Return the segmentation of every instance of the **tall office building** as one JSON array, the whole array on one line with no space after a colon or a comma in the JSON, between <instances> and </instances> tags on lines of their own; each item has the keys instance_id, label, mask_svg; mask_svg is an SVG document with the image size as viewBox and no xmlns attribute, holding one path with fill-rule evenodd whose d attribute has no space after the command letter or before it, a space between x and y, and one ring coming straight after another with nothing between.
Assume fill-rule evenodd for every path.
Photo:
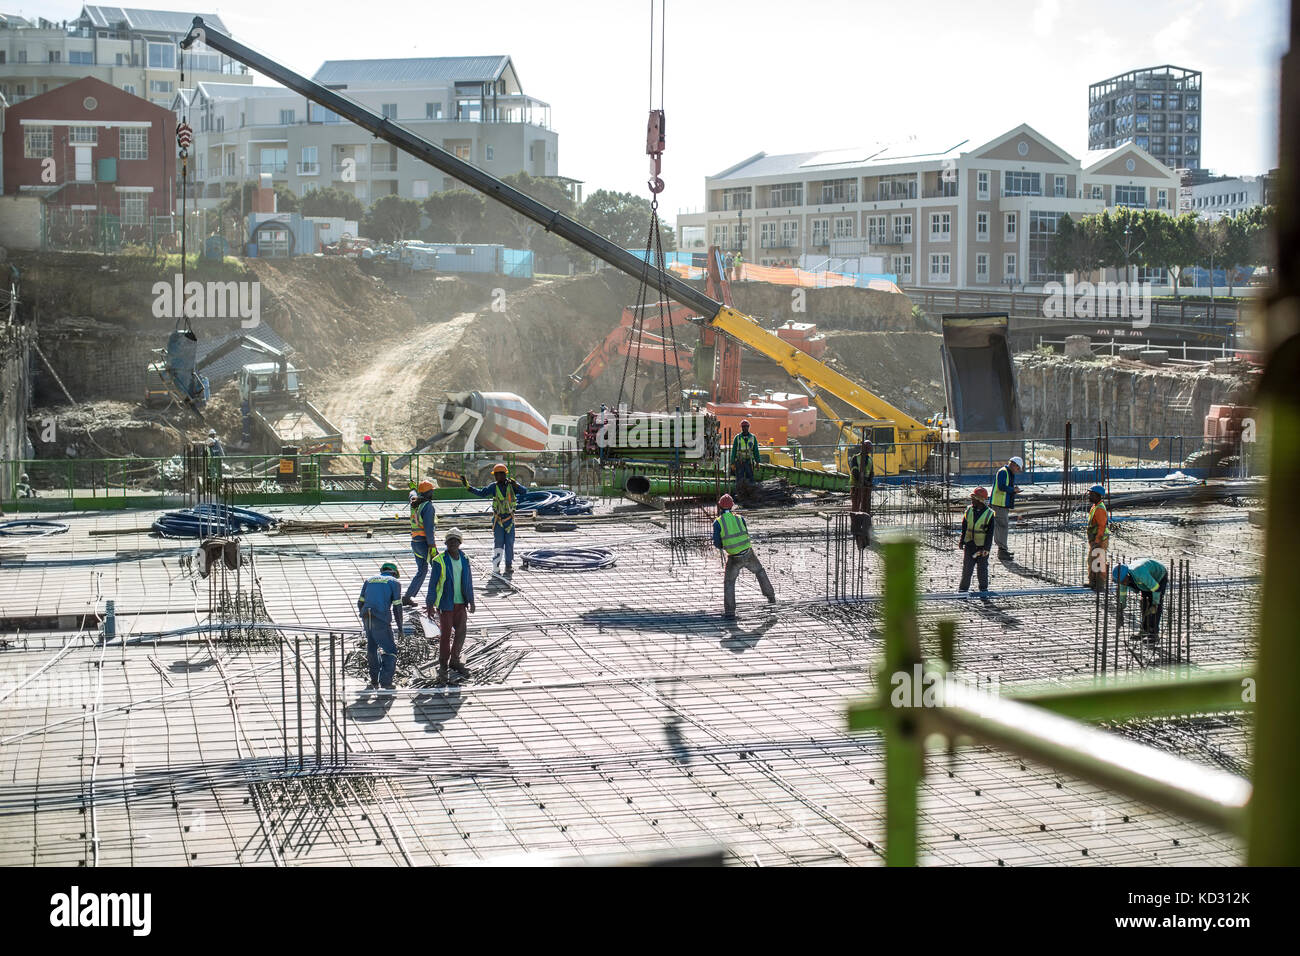
<instances>
[{"instance_id":1,"label":"tall office building","mask_svg":"<svg viewBox=\"0 0 1300 956\"><path fill-rule=\"evenodd\" d=\"M1129 72L1089 85L1089 150L1111 149L1132 141L1171 168L1197 169L1201 167L1202 73L1170 65L1163 65Z\"/></svg>"}]
</instances>

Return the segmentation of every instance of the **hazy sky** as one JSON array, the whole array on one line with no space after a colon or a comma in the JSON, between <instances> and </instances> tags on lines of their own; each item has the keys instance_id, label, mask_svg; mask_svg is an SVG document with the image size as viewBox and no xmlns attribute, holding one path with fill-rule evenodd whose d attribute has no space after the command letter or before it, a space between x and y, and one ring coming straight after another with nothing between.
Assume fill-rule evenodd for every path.
<instances>
[{"instance_id":1,"label":"hazy sky","mask_svg":"<svg viewBox=\"0 0 1300 956\"><path fill-rule=\"evenodd\" d=\"M661 210L670 222L677 210L703 206L703 179L759 151L774 153L851 147L909 139L948 146L969 138L972 147L1025 121L1077 157L1087 149L1087 84L1131 69L1168 63L1204 72L1202 163L1217 172L1254 174L1276 165L1277 66L1285 43L1286 4L1280 0L991 0L926 0L912 4L816 0L667 0L666 147ZM527 94L549 102L559 138L559 172L598 187L645 193L644 129L649 102L649 0L489 0L449 2L222 0L213 8L239 40L308 76L326 59L510 54ZM63 19L77 16L81 3L10 4L21 15ZM132 0L139 7L177 9L176 0Z\"/></svg>"}]
</instances>

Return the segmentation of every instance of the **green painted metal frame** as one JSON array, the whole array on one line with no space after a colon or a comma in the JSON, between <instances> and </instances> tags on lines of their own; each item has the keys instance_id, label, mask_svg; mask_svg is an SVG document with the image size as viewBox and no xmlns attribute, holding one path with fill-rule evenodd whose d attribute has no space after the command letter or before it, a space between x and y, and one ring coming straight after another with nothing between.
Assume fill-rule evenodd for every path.
<instances>
[{"instance_id":1,"label":"green painted metal frame","mask_svg":"<svg viewBox=\"0 0 1300 956\"><path fill-rule=\"evenodd\" d=\"M876 698L849 706L848 721L850 731L883 731L886 768L886 864L911 867L918 863L919 823L919 789L924 773L926 738L938 734L947 739L949 749L968 741L1004 749L1168 810L1245 837L1258 813L1249 813L1252 789L1248 780L1115 736L1082 722L1127 720L1138 717L1245 710L1253 706L1252 676L1237 672L1170 681L1141 681L1022 690L1002 698L970 687L950 675L955 653L955 622L940 622L940 658L927 660L922 653L917 616L917 541L904 533L883 533L880 540L885 563L885 658ZM1293 801L1280 811L1296 817ZM905 684L912 693L895 694ZM914 686L920 675L923 687Z\"/></svg>"}]
</instances>

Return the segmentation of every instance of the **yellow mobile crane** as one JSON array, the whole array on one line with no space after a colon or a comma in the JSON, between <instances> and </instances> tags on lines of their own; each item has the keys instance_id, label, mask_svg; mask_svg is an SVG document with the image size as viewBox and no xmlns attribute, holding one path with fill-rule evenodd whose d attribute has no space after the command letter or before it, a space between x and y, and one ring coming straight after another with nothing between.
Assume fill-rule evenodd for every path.
<instances>
[{"instance_id":1,"label":"yellow mobile crane","mask_svg":"<svg viewBox=\"0 0 1300 956\"><path fill-rule=\"evenodd\" d=\"M180 42L181 50L188 50L196 41L225 54L368 131L368 132L494 199L636 279L652 282L672 299L697 311L702 322L771 358L806 386L837 398L869 419L874 434L881 428L892 432L898 454L888 453L889 443L878 443L874 454L877 474L922 470L928 461L932 444L941 440L939 431L914 419L855 382L767 331L756 320L714 299L670 272L665 272L586 227L392 121L337 92L300 75L205 24L201 17L195 17L190 31ZM662 113L652 109L647 152L653 156L662 151ZM846 454L836 463L847 471ZM840 418L818 402L833 421Z\"/></svg>"}]
</instances>

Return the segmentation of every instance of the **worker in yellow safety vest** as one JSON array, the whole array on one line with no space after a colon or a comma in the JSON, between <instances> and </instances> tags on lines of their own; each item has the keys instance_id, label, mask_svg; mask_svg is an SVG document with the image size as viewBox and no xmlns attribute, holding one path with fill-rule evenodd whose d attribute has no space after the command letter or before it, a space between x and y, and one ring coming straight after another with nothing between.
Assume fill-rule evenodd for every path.
<instances>
[{"instance_id":1,"label":"worker in yellow safety vest","mask_svg":"<svg viewBox=\"0 0 1300 956\"><path fill-rule=\"evenodd\" d=\"M969 598L972 571L977 571L981 598L987 599L988 589L988 572L989 540L994 511L987 506L988 491L980 486L971 493L971 503L964 512L959 547L963 549L963 565L959 591Z\"/></svg>"},{"instance_id":2,"label":"worker in yellow safety vest","mask_svg":"<svg viewBox=\"0 0 1300 956\"><path fill-rule=\"evenodd\" d=\"M1017 456L1011 458L995 475L991 503L994 514L994 539L998 547L998 556L1000 560L1010 560L1015 558L1008 545L1009 519L1010 511L1014 509L1016 493L1015 477L1024 467L1023 459Z\"/></svg>"},{"instance_id":3,"label":"worker in yellow safety vest","mask_svg":"<svg viewBox=\"0 0 1300 956\"><path fill-rule=\"evenodd\" d=\"M369 490L372 478L373 465L375 458L372 437L366 434L363 439L363 447L360 456L360 462L362 466L365 480L364 487Z\"/></svg>"},{"instance_id":4,"label":"worker in yellow safety vest","mask_svg":"<svg viewBox=\"0 0 1300 956\"><path fill-rule=\"evenodd\" d=\"M509 477L507 466L503 463L496 463L492 471L495 482L478 489L465 484L469 491L479 497L492 497L492 502L494 545L493 566L498 567L504 558L505 575L512 575L515 532L514 516L517 503L517 496L527 494L529 490Z\"/></svg>"},{"instance_id":5,"label":"worker in yellow safety vest","mask_svg":"<svg viewBox=\"0 0 1300 956\"><path fill-rule=\"evenodd\" d=\"M750 431L750 421L742 420L740 424L741 431L734 437L731 455L731 469L735 477L734 493L739 497L747 494L754 481L754 468L760 453L757 437Z\"/></svg>"},{"instance_id":6,"label":"worker in yellow safety vest","mask_svg":"<svg viewBox=\"0 0 1300 956\"><path fill-rule=\"evenodd\" d=\"M433 502L434 484L426 479L419 483L410 504L411 508L410 521L411 549L416 561L417 569L403 596L403 605L413 607L418 605L413 596L418 592L427 574L430 558L437 558L436 535L437 530L436 511Z\"/></svg>"},{"instance_id":7,"label":"worker in yellow safety vest","mask_svg":"<svg viewBox=\"0 0 1300 956\"><path fill-rule=\"evenodd\" d=\"M776 603L775 593L764 569L751 546L747 525L744 518L733 512L734 502L731 495L724 494L718 501L719 514L713 525L713 545L727 554L724 582L724 619L735 620L735 582L741 570L748 569L754 573L762 591L769 603Z\"/></svg>"},{"instance_id":8,"label":"worker in yellow safety vest","mask_svg":"<svg viewBox=\"0 0 1300 956\"><path fill-rule=\"evenodd\" d=\"M1108 510L1104 502L1105 489L1103 485L1097 484L1088 489L1088 499L1091 506L1088 513L1087 523L1088 555L1088 585L1095 591L1105 591L1108 568L1107 554L1110 531Z\"/></svg>"}]
</instances>

